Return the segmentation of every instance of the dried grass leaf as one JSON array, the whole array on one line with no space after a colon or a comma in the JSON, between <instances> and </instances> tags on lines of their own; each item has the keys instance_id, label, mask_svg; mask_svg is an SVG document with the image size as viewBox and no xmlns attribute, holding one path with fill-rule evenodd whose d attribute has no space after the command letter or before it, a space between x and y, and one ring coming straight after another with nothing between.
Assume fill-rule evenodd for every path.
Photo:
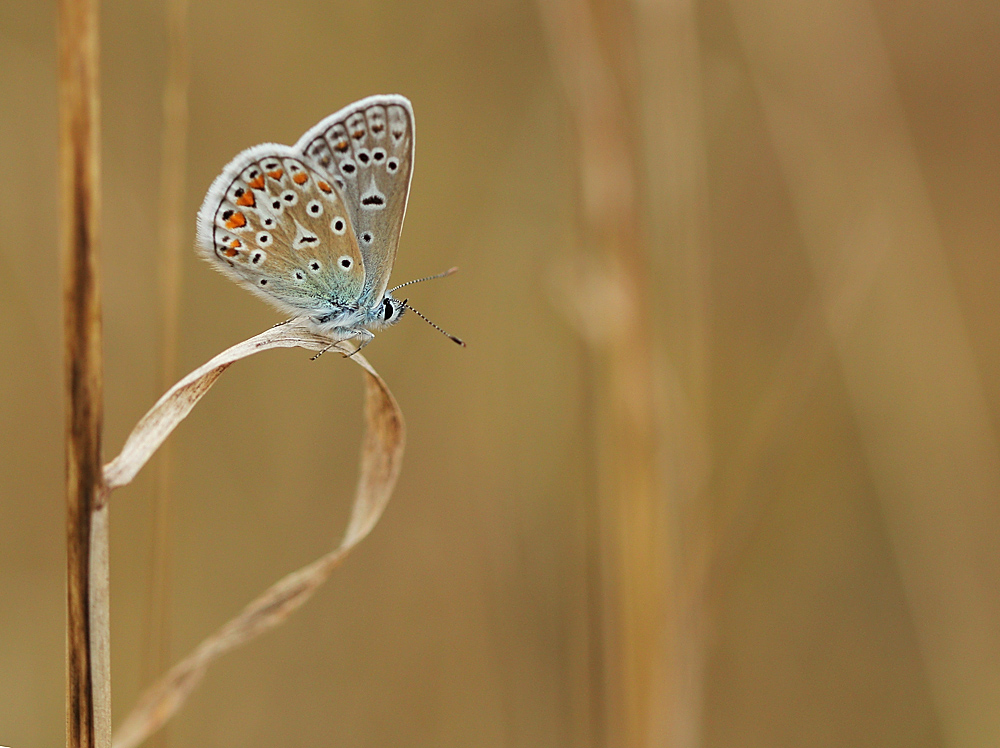
<instances>
[{"instance_id":1,"label":"dried grass leaf","mask_svg":"<svg viewBox=\"0 0 1000 748\"><path fill-rule=\"evenodd\" d=\"M273 348L301 347L318 351L334 347L347 353L351 350L343 341L337 343L314 333L306 326L304 318L295 318L229 348L183 378L164 394L134 428L119 455L104 467L105 486L110 490L129 484L171 432L231 364L252 354ZM374 375L374 370L359 356L353 356L355 360Z\"/></svg>"},{"instance_id":2,"label":"dried grass leaf","mask_svg":"<svg viewBox=\"0 0 1000 748\"><path fill-rule=\"evenodd\" d=\"M384 381L359 353L350 358L365 370L365 412L366 428L361 447L360 473L350 520L340 545L321 558L281 579L251 603L243 611L208 638L147 691L120 727L113 742L113 748L131 748L141 743L176 712L200 680L210 663L226 652L276 626L309 598L339 563L374 527L388 502L400 470L405 438L403 415ZM296 346L318 351L330 347L331 341L311 333L298 318L232 347L181 380L159 400L134 429L120 455L104 468L109 487L127 484L170 433L225 370L235 361L268 348Z\"/></svg>"}]
</instances>

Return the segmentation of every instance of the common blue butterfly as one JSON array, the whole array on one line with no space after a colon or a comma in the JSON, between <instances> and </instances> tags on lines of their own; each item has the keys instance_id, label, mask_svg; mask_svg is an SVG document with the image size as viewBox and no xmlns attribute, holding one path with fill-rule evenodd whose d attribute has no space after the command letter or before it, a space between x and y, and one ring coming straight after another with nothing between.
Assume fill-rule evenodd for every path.
<instances>
[{"instance_id":1,"label":"common blue butterfly","mask_svg":"<svg viewBox=\"0 0 1000 748\"><path fill-rule=\"evenodd\" d=\"M360 100L327 117L304 134L294 146L267 143L244 150L226 166L212 184L199 211L197 234L199 253L217 269L283 311L306 316L317 332L337 340L359 338L359 349L372 340L374 331L396 323L408 307L406 301L397 300L387 288L396 253L406 208L413 165L415 134L411 101L400 95L377 95ZM459 339L444 333L463 346Z\"/></svg>"}]
</instances>

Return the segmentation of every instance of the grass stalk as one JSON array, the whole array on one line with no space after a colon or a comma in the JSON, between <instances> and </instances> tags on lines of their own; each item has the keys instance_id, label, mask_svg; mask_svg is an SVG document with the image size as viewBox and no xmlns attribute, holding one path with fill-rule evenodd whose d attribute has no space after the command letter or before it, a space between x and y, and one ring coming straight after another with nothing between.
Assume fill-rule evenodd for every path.
<instances>
[{"instance_id":1,"label":"grass stalk","mask_svg":"<svg viewBox=\"0 0 1000 748\"><path fill-rule=\"evenodd\" d=\"M169 388L176 377L178 351L182 266L186 222L184 214L187 156L189 65L187 22L189 0L168 0L166 7L167 41L167 73L163 96L163 124L161 149L159 204L159 231L160 257L159 293L161 328L160 368L162 390ZM169 440L161 449L155 466L156 482L152 536L150 547L151 565L141 672L143 681L148 682L168 667L170 659L171 561L173 514L173 448ZM162 744L164 736L161 732L150 741Z\"/></svg>"},{"instance_id":2,"label":"grass stalk","mask_svg":"<svg viewBox=\"0 0 1000 748\"><path fill-rule=\"evenodd\" d=\"M601 680L590 723L603 733L592 735L592 744L626 748L649 745L654 697L663 678L663 624L669 593L662 508L664 499L656 470L657 434L652 364L653 358L648 247L640 221L640 173L635 146L639 129L628 85L631 67L629 9L623 2L592 5L584 0L542 0L539 4L549 43L551 60L566 96L575 133L579 175L581 236L588 237L571 264L577 277L572 286L587 289L563 306L573 311L596 362L595 392L598 460L597 541L601 576L590 588L599 590L601 655L601 666L593 671ZM601 316L574 307L574 302L600 307Z\"/></svg>"},{"instance_id":3,"label":"grass stalk","mask_svg":"<svg viewBox=\"0 0 1000 748\"><path fill-rule=\"evenodd\" d=\"M97 255L100 202L97 0L59 0L60 185L62 214L61 243L63 274L66 399L67 599L67 747L72 748L106 748L110 743L110 673L108 652L107 521L101 454L102 400L102 337L100 291Z\"/></svg>"}]
</instances>

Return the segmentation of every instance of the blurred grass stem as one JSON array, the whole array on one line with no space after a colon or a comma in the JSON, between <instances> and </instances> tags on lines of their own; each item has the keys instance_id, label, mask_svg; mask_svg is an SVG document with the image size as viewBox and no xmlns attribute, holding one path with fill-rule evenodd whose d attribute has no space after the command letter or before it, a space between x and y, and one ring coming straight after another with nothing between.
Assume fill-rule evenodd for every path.
<instances>
[{"instance_id":1,"label":"blurred grass stem","mask_svg":"<svg viewBox=\"0 0 1000 748\"><path fill-rule=\"evenodd\" d=\"M591 671L598 698L591 698L591 745L635 748L651 744L652 724L669 666L664 649L664 625L670 593L666 530L661 487L656 467L658 430L653 380L653 356L648 245L640 223L640 172L636 150L639 128L627 82L631 77L633 40L629 5L622 3L589 4L584 0L540 0L540 9L549 44L551 61L562 84L575 130L579 175L581 236L589 237L579 257L572 259L574 274L582 276L576 301L591 308L574 310L575 320L595 359L599 371L595 380L597 411L598 493L595 549L600 557L600 579L589 587L600 595L593 620L600 621L600 661Z\"/></svg>"},{"instance_id":2,"label":"blurred grass stem","mask_svg":"<svg viewBox=\"0 0 1000 748\"><path fill-rule=\"evenodd\" d=\"M167 49L167 71L163 99L163 126L161 148L159 207L159 291L161 330L161 390L169 388L176 378L182 274L182 253L185 230L184 202L186 181L189 71L188 30L188 0L166 0ZM168 441L163 446L157 459L152 540L150 545L151 567L141 671L142 681L147 682L167 668L170 658L171 569L173 470L173 444ZM161 732L151 740L163 744L164 736Z\"/></svg>"}]
</instances>

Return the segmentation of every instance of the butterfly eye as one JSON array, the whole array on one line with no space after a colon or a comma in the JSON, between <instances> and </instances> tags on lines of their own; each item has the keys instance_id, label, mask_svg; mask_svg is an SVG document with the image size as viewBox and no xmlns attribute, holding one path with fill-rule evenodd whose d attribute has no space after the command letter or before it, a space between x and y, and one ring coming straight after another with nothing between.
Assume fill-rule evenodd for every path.
<instances>
[{"instance_id":1,"label":"butterfly eye","mask_svg":"<svg viewBox=\"0 0 1000 748\"><path fill-rule=\"evenodd\" d=\"M335 217L331 223L331 228L335 234L340 235L344 234L346 230L346 222L342 217L338 216L339 217Z\"/></svg>"},{"instance_id":2,"label":"butterfly eye","mask_svg":"<svg viewBox=\"0 0 1000 748\"><path fill-rule=\"evenodd\" d=\"M383 321L388 321L392 315L394 311L390 298L386 298L383 303Z\"/></svg>"},{"instance_id":3,"label":"butterfly eye","mask_svg":"<svg viewBox=\"0 0 1000 748\"><path fill-rule=\"evenodd\" d=\"M321 216L323 212L323 206L319 201L314 199L309 202L306 209L308 214L315 217Z\"/></svg>"}]
</instances>

